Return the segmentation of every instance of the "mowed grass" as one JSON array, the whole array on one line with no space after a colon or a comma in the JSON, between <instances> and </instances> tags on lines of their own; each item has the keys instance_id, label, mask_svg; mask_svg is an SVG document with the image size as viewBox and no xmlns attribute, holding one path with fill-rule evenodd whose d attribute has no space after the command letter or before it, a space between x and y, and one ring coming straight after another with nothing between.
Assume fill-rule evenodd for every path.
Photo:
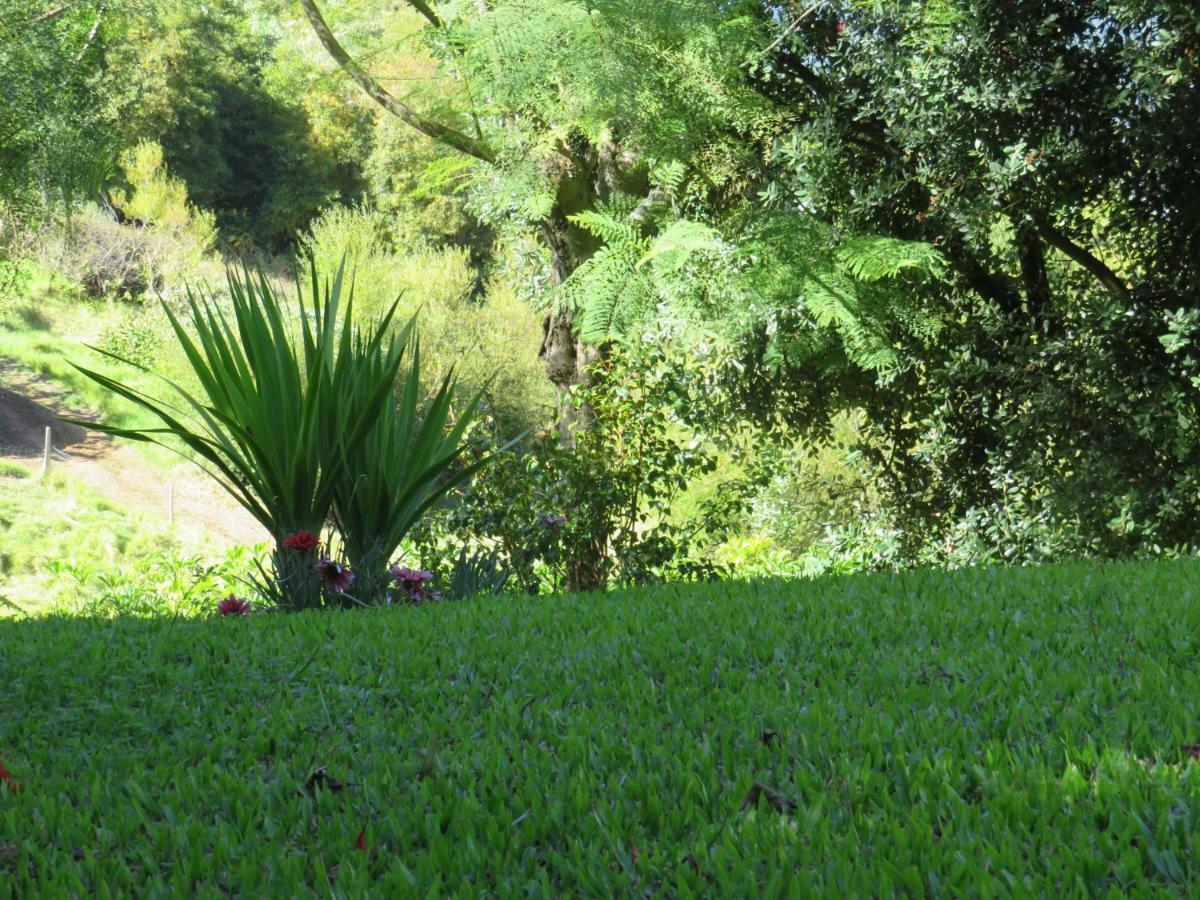
<instances>
[{"instance_id":1,"label":"mowed grass","mask_svg":"<svg viewBox=\"0 0 1200 900\"><path fill-rule=\"evenodd\" d=\"M836 896L1183 895L1193 892L1200 867L1200 768L1189 747L1200 740L1200 563L1180 562L854 577L799 583L693 585L546 600L479 600L423 608L199 620L47 618L0 622L0 758L22 788L0 791L0 896L693 896Z\"/></svg>"}]
</instances>

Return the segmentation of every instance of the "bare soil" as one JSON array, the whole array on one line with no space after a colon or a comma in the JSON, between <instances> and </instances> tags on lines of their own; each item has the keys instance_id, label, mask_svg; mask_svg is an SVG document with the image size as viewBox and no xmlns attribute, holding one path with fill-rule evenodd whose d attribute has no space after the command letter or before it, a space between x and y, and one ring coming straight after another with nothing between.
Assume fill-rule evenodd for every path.
<instances>
[{"instance_id":1,"label":"bare soil","mask_svg":"<svg viewBox=\"0 0 1200 900\"><path fill-rule=\"evenodd\" d=\"M58 453L52 455L51 467L95 491L116 506L144 514L150 520L168 524L168 495L173 485L175 525L190 538L216 546L259 543L268 539L265 530L211 479L186 460L169 471L153 465L133 449L101 433L58 420L59 416L95 421L95 412L73 408L64 399L64 391L52 382L0 356L0 459L21 464L33 471L40 470L46 426L51 428L52 444Z\"/></svg>"}]
</instances>

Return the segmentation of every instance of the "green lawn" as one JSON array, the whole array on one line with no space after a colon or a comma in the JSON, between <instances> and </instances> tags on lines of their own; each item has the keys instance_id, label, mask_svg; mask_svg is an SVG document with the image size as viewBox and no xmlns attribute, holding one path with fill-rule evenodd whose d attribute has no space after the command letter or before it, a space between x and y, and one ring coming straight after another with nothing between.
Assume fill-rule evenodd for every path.
<instances>
[{"instance_id":1,"label":"green lawn","mask_svg":"<svg viewBox=\"0 0 1200 900\"><path fill-rule=\"evenodd\" d=\"M1187 749L1200 739L1200 563L1180 562L840 578L802 583L697 585L548 600L482 600L422 608L223 619L44 618L0 622L0 759L23 788L0 791L0 896L481 896L788 896L1188 894L1200 873L1200 770Z\"/></svg>"}]
</instances>

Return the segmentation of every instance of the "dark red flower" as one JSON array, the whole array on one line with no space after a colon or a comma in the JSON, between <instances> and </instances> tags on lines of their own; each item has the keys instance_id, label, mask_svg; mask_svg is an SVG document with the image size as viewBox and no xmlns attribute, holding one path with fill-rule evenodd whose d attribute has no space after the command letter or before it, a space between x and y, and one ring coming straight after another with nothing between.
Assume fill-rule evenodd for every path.
<instances>
[{"instance_id":1,"label":"dark red flower","mask_svg":"<svg viewBox=\"0 0 1200 900\"><path fill-rule=\"evenodd\" d=\"M314 551L320 546L319 539L313 534L306 530L302 530L289 535L283 542L283 546L298 553L306 553Z\"/></svg>"},{"instance_id":2,"label":"dark red flower","mask_svg":"<svg viewBox=\"0 0 1200 900\"><path fill-rule=\"evenodd\" d=\"M0 762L0 783L2 783L10 790L14 792L18 791L22 789L22 785L14 779L10 772L5 768L2 762Z\"/></svg>"},{"instance_id":3,"label":"dark red flower","mask_svg":"<svg viewBox=\"0 0 1200 900\"><path fill-rule=\"evenodd\" d=\"M360 830L354 844L354 850L362 852L366 852L367 848L365 840L365 828Z\"/></svg>"},{"instance_id":4,"label":"dark red flower","mask_svg":"<svg viewBox=\"0 0 1200 900\"><path fill-rule=\"evenodd\" d=\"M244 616L250 613L250 603L231 594L219 602L217 606L218 613L223 616Z\"/></svg>"},{"instance_id":5,"label":"dark red flower","mask_svg":"<svg viewBox=\"0 0 1200 900\"><path fill-rule=\"evenodd\" d=\"M836 23L836 30L839 35L843 33L846 28L846 24L843 20Z\"/></svg>"},{"instance_id":6,"label":"dark red flower","mask_svg":"<svg viewBox=\"0 0 1200 900\"><path fill-rule=\"evenodd\" d=\"M405 586L419 586L433 579L432 571L424 570L417 570L405 567L394 565L389 569L389 573L394 580L400 585Z\"/></svg>"},{"instance_id":7,"label":"dark red flower","mask_svg":"<svg viewBox=\"0 0 1200 900\"><path fill-rule=\"evenodd\" d=\"M440 598L440 594L426 586L433 580L433 572L426 570L419 570L398 566L391 566L389 573L402 593L401 599L411 603L419 603L429 600L435 600Z\"/></svg>"},{"instance_id":8,"label":"dark red flower","mask_svg":"<svg viewBox=\"0 0 1200 900\"><path fill-rule=\"evenodd\" d=\"M316 570L318 574L329 589L342 594L351 587L355 580L356 576L345 563L332 560L328 557L322 557L316 565Z\"/></svg>"}]
</instances>

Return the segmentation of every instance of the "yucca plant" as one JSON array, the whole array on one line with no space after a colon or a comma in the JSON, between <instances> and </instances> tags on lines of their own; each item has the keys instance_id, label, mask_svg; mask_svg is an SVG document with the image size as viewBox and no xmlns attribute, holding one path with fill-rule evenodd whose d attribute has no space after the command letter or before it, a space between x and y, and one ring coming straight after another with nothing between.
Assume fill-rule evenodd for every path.
<instances>
[{"instance_id":1,"label":"yucca plant","mask_svg":"<svg viewBox=\"0 0 1200 900\"><path fill-rule=\"evenodd\" d=\"M353 477L346 472L346 449L362 446L376 430L381 413L392 408L392 395L411 329L392 334L395 305L364 334L351 328L352 295L343 302L344 263L332 281L321 281L314 265L309 299L300 298L298 335L290 334L286 314L264 275L230 270L228 278L232 323L211 294L188 291L189 331L166 303L163 308L204 393L199 399L173 381L162 379L182 401L181 410L95 371L76 366L85 376L153 413L163 426L137 430L92 423L78 423L117 436L177 448L176 441L270 532L275 541L274 564L276 597L294 607L311 607L323 602L322 585L315 573L315 550L298 552L284 542L301 531L319 534L329 519L335 496L344 496Z\"/></svg>"},{"instance_id":2,"label":"yucca plant","mask_svg":"<svg viewBox=\"0 0 1200 900\"><path fill-rule=\"evenodd\" d=\"M404 350L412 353L393 402L385 404L361 441L345 443L346 478L339 479L334 491L333 515L347 557L357 577L355 598L361 603L382 603L387 597L388 564L404 538L428 508L487 464L487 458L464 464L464 433L476 416L480 397L474 395L453 417L457 386L452 373L447 375L431 398L422 401L419 342L404 335ZM364 379L356 389L363 392L373 379ZM382 359L369 365L382 367Z\"/></svg>"}]
</instances>

